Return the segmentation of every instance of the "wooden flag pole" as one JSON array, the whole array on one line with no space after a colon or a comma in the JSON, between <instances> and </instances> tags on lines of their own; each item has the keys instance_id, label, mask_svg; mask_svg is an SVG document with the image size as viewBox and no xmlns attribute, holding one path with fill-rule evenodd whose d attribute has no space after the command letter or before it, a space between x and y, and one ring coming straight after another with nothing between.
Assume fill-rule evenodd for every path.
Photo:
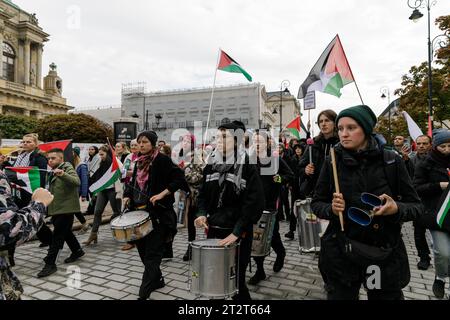
<instances>
[{"instance_id":1,"label":"wooden flag pole","mask_svg":"<svg viewBox=\"0 0 450 320\"><path fill-rule=\"evenodd\" d=\"M208 118L207 122L206 129L203 140L202 153L204 152L206 141L207 136L209 128L210 119L211 115L213 101L216 83L217 72L220 60L221 49L219 48L217 60L214 77L213 85L210 102L209 109Z\"/></svg>"},{"instance_id":2,"label":"wooden flag pole","mask_svg":"<svg viewBox=\"0 0 450 320\"><path fill-rule=\"evenodd\" d=\"M333 146L330 150L331 159L332 163L333 172L334 180L335 185L336 193L340 193L339 181L338 178L336 162L336 158L334 149ZM343 213L341 212L339 212L339 218L341 227L341 231L344 231L344 226Z\"/></svg>"}]
</instances>

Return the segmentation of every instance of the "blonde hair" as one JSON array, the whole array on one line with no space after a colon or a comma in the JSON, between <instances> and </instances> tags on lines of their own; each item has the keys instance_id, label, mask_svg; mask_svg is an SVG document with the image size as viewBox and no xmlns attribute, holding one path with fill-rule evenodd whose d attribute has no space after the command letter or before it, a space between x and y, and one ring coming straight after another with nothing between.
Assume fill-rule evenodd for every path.
<instances>
[{"instance_id":1,"label":"blonde hair","mask_svg":"<svg viewBox=\"0 0 450 320\"><path fill-rule=\"evenodd\" d=\"M29 133L31 134L27 134L22 137L25 138L31 138L37 146L39 143L39 135L35 133Z\"/></svg>"},{"instance_id":2,"label":"blonde hair","mask_svg":"<svg viewBox=\"0 0 450 320\"><path fill-rule=\"evenodd\" d=\"M81 162L81 158L80 157L77 153L73 152L73 157L72 164L75 169L76 169Z\"/></svg>"}]
</instances>

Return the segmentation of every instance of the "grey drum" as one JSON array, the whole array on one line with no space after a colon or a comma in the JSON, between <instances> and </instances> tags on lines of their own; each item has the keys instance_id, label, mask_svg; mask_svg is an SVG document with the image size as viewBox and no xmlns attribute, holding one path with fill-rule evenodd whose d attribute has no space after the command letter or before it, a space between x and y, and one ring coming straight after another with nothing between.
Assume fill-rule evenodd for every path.
<instances>
[{"instance_id":1,"label":"grey drum","mask_svg":"<svg viewBox=\"0 0 450 320\"><path fill-rule=\"evenodd\" d=\"M309 198L305 200L296 200L295 205L294 211L297 218L297 222L299 242L299 248L300 252L316 252L320 251L320 238L323 232L326 228L327 222L322 221L312 212L310 207L311 199Z\"/></svg>"},{"instance_id":2,"label":"grey drum","mask_svg":"<svg viewBox=\"0 0 450 320\"><path fill-rule=\"evenodd\" d=\"M254 257L262 257L270 255L271 242L277 213L275 210L274 212L264 211L258 223L253 226L253 238L251 256Z\"/></svg>"},{"instance_id":3,"label":"grey drum","mask_svg":"<svg viewBox=\"0 0 450 320\"><path fill-rule=\"evenodd\" d=\"M190 263L190 279L189 288L190 292L198 296L209 298L214 298L218 299L230 297L238 293L237 283L238 273L236 262L237 249L239 244L235 244L226 247L218 245L219 239L204 239L192 242L192 259Z\"/></svg>"}]
</instances>

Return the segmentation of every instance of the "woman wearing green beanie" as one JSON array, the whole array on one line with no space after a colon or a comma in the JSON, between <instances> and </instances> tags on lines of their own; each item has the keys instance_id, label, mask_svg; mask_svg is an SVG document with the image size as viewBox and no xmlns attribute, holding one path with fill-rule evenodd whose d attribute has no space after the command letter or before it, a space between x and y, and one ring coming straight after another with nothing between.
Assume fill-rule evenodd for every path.
<instances>
[{"instance_id":1,"label":"woman wearing green beanie","mask_svg":"<svg viewBox=\"0 0 450 320\"><path fill-rule=\"evenodd\" d=\"M404 164L392 151L384 150L372 134L377 120L375 114L368 106L360 105L343 110L335 119L340 142L335 148L340 193L336 193L330 156L326 158L317 183L311 206L313 211L321 218L329 220L330 224L322 238L319 266L323 276L327 283L328 300L358 300L361 284L367 289L369 300L385 299L390 300L403 299L402 289L409 283L410 275L407 253L401 235L401 223L415 219L422 211L420 200L412 185ZM397 174L396 187L392 186L392 178L388 178L389 166L394 166ZM344 231L341 231L339 216L340 211L344 217ZM354 215L363 213L364 221Z\"/></svg>"}]
</instances>

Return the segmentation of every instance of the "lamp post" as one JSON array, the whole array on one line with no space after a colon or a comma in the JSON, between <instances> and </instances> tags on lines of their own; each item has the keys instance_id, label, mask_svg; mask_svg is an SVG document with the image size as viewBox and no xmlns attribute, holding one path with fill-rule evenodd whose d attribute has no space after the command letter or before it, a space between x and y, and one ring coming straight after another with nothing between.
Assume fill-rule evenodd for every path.
<instances>
[{"instance_id":1,"label":"lamp post","mask_svg":"<svg viewBox=\"0 0 450 320\"><path fill-rule=\"evenodd\" d=\"M392 136L391 125L391 102L390 89L386 86L382 87L380 90L381 94L382 92L381 98L384 99L387 97L388 99L388 121L389 139L389 143L391 143L391 138L392 140L391 134Z\"/></svg>"},{"instance_id":2,"label":"lamp post","mask_svg":"<svg viewBox=\"0 0 450 320\"><path fill-rule=\"evenodd\" d=\"M156 114L155 117L157 128L158 129L160 122L162 118L162 115L160 114Z\"/></svg>"},{"instance_id":3,"label":"lamp post","mask_svg":"<svg viewBox=\"0 0 450 320\"><path fill-rule=\"evenodd\" d=\"M431 65L433 60L434 44L435 40L441 37L445 37L447 41L439 41L438 43L442 48L449 39L449 34L444 34L436 36L433 40L431 40L430 27L431 29L430 14L430 8L436 4L436 0L408 0L407 3L410 8L414 9L409 19L416 22L424 15L419 11L419 8L427 8L428 36L428 103L429 115L431 122L431 130L433 127L433 121L432 98L432 72Z\"/></svg>"},{"instance_id":4,"label":"lamp post","mask_svg":"<svg viewBox=\"0 0 450 320\"><path fill-rule=\"evenodd\" d=\"M290 96L290 90L289 92L288 88L290 85L290 81L288 80L283 80L280 87L280 103L279 107L280 113L280 133L279 142L282 142L282 137L281 135L283 130L282 119L282 110L283 104L282 106L283 100L283 95L285 94L289 94Z\"/></svg>"}]
</instances>

